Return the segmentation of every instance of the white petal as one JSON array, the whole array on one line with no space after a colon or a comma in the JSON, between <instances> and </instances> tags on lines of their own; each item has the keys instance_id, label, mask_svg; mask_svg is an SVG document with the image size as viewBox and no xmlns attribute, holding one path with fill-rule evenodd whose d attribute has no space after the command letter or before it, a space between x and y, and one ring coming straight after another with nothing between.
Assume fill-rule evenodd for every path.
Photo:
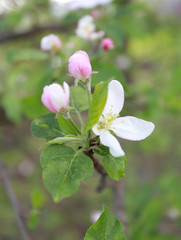
<instances>
[{"instance_id":1,"label":"white petal","mask_svg":"<svg viewBox=\"0 0 181 240\"><path fill-rule=\"evenodd\" d=\"M51 86L50 90L51 92L52 102L55 108L60 111L61 109L66 107L67 105L67 103L64 90L62 88L59 84L53 83L53 84L49 86Z\"/></svg>"},{"instance_id":2,"label":"white petal","mask_svg":"<svg viewBox=\"0 0 181 240\"><path fill-rule=\"evenodd\" d=\"M105 115L111 111L112 111L114 115L115 113L117 116L122 109L124 102L124 90L120 82L116 80L112 80L109 84L108 87L108 92L107 101L103 111L103 115Z\"/></svg>"},{"instance_id":3,"label":"white petal","mask_svg":"<svg viewBox=\"0 0 181 240\"><path fill-rule=\"evenodd\" d=\"M66 100L67 104L69 103L70 93L69 85L65 82L63 82L63 84L65 95Z\"/></svg>"},{"instance_id":4,"label":"white petal","mask_svg":"<svg viewBox=\"0 0 181 240\"><path fill-rule=\"evenodd\" d=\"M109 131L103 130L102 130L100 134L100 140L102 144L108 147L109 147L110 152L112 156L117 157L124 156L125 154L120 145L118 141Z\"/></svg>"},{"instance_id":5,"label":"white petal","mask_svg":"<svg viewBox=\"0 0 181 240\"><path fill-rule=\"evenodd\" d=\"M94 124L94 128L93 126L92 130L95 135L100 135L101 130L100 132L99 128L97 123L95 126Z\"/></svg>"},{"instance_id":6,"label":"white petal","mask_svg":"<svg viewBox=\"0 0 181 240\"><path fill-rule=\"evenodd\" d=\"M115 119L113 123L110 128L112 130L113 130L116 135L120 137L128 140L137 141L144 139L150 135L154 129L154 124L151 122L146 121L135 117L129 116L125 116L127 117L122 117Z\"/></svg>"},{"instance_id":7,"label":"white petal","mask_svg":"<svg viewBox=\"0 0 181 240\"><path fill-rule=\"evenodd\" d=\"M82 23L84 25L85 23L89 23L88 24L93 22L94 20L94 18L90 15L85 15L85 16L79 19L78 23L81 27Z\"/></svg>"}]
</instances>

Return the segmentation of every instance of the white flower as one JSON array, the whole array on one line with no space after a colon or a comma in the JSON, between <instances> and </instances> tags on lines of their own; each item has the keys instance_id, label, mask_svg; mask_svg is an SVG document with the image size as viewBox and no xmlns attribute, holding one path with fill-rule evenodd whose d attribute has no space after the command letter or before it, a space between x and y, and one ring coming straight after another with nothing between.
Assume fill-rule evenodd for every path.
<instances>
[{"instance_id":1,"label":"white flower","mask_svg":"<svg viewBox=\"0 0 181 240\"><path fill-rule=\"evenodd\" d=\"M77 36L79 36L81 38L85 39L89 39L91 34L94 32L96 27L94 23L93 24L94 18L91 16L87 15L85 16L80 19L79 18L78 24L78 28L77 26L76 32Z\"/></svg>"},{"instance_id":2,"label":"white flower","mask_svg":"<svg viewBox=\"0 0 181 240\"><path fill-rule=\"evenodd\" d=\"M60 50L62 46L62 45L61 41L59 37L53 34L50 34L46 36L41 39L41 41L40 46L43 51L54 51L56 52Z\"/></svg>"},{"instance_id":3,"label":"white flower","mask_svg":"<svg viewBox=\"0 0 181 240\"><path fill-rule=\"evenodd\" d=\"M95 31L96 27L94 23L94 18L92 16L88 15L85 16L78 20L78 26L76 30L76 33L80 38L93 41L101 39L105 34L104 31Z\"/></svg>"},{"instance_id":4,"label":"white flower","mask_svg":"<svg viewBox=\"0 0 181 240\"><path fill-rule=\"evenodd\" d=\"M101 116L98 122L92 129L95 135L100 136L100 140L103 145L109 147L110 152L112 156L117 157L124 156L125 154L120 145L118 141L112 134L114 131L114 134L121 138L133 141L139 141L149 136L152 132L154 128L154 123L146 121L130 116L123 117L119 117L119 114L122 109L124 101L124 91L121 83L116 80L112 80L108 86L108 94L106 104L103 111Z\"/></svg>"}]
</instances>

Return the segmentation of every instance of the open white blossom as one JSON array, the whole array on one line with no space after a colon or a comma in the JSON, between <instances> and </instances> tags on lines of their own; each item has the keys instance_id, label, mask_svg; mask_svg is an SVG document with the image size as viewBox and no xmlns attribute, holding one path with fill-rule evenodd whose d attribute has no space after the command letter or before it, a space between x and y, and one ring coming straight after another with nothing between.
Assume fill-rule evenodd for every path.
<instances>
[{"instance_id":1,"label":"open white blossom","mask_svg":"<svg viewBox=\"0 0 181 240\"><path fill-rule=\"evenodd\" d=\"M80 19L79 18L78 24L78 28L77 26L76 32L77 36L79 36L81 38L85 39L89 39L90 35L95 31L96 27L93 21L94 21L94 18L92 16L88 15L85 16Z\"/></svg>"},{"instance_id":2,"label":"open white blossom","mask_svg":"<svg viewBox=\"0 0 181 240\"><path fill-rule=\"evenodd\" d=\"M92 16L88 15L87 15L79 19L78 24L76 31L77 36L78 36L83 39L94 41L100 39L105 35L104 31L95 31L96 27L94 23L94 18Z\"/></svg>"},{"instance_id":3,"label":"open white blossom","mask_svg":"<svg viewBox=\"0 0 181 240\"><path fill-rule=\"evenodd\" d=\"M106 103L104 109L100 118L98 122L92 129L95 135L100 136L100 140L103 145L109 147L110 152L112 156L117 157L124 156L125 154L120 145L117 139L114 137L112 133L116 135L121 138L133 141L139 141L146 138L151 134L154 129L154 123L150 122L130 116L123 117L119 117L119 114L122 109L124 101L124 91L121 83L116 80L112 80L108 86L108 94Z\"/></svg>"}]
</instances>

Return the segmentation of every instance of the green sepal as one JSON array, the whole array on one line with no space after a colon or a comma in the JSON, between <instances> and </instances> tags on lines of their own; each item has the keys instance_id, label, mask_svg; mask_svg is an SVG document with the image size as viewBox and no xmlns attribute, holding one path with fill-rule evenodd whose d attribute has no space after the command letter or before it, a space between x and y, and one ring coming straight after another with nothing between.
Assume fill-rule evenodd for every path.
<instances>
[{"instance_id":1,"label":"green sepal","mask_svg":"<svg viewBox=\"0 0 181 240\"><path fill-rule=\"evenodd\" d=\"M61 130L65 135L67 134L71 134L76 135L80 134L80 131L73 121L73 120L67 118L67 119L60 114L58 116L58 120L59 126Z\"/></svg>"}]
</instances>

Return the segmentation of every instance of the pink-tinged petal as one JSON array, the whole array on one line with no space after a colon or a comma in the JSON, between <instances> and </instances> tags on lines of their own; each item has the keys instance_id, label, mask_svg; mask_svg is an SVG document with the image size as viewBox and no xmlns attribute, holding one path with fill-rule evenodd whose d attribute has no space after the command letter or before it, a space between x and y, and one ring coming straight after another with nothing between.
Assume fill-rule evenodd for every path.
<instances>
[{"instance_id":1,"label":"pink-tinged petal","mask_svg":"<svg viewBox=\"0 0 181 240\"><path fill-rule=\"evenodd\" d=\"M146 138L147 137L151 134L155 127L153 123L135 117L129 116L125 116L127 117L121 117L114 120L113 123L110 128L117 136L122 138L125 139L133 141L139 141Z\"/></svg>"},{"instance_id":2,"label":"pink-tinged petal","mask_svg":"<svg viewBox=\"0 0 181 240\"><path fill-rule=\"evenodd\" d=\"M58 109L55 108L52 103L51 92L49 88L49 86L45 86L43 90L43 95L42 93L41 100L43 104L44 104L46 108L52 112L58 113Z\"/></svg>"},{"instance_id":3,"label":"pink-tinged petal","mask_svg":"<svg viewBox=\"0 0 181 240\"><path fill-rule=\"evenodd\" d=\"M72 55L78 54L82 54L86 56L87 56L88 60L90 61L88 54L84 51L83 50L79 50L77 51Z\"/></svg>"},{"instance_id":4,"label":"pink-tinged petal","mask_svg":"<svg viewBox=\"0 0 181 240\"><path fill-rule=\"evenodd\" d=\"M114 43L112 39L108 38L104 38L101 43L101 48L105 51L110 50L114 48Z\"/></svg>"},{"instance_id":5,"label":"pink-tinged petal","mask_svg":"<svg viewBox=\"0 0 181 240\"><path fill-rule=\"evenodd\" d=\"M106 114L110 113L110 111L114 114L118 115L119 113L122 109L124 102L124 90L120 82L116 80L112 80L109 84L108 87L108 94L106 104L103 111L103 115L106 116Z\"/></svg>"},{"instance_id":6,"label":"pink-tinged petal","mask_svg":"<svg viewBox=\"0 0 181 240\"><path fill-rule=\"evenodd\" d=\"M125 154L120 145L118 141L109 131L103 130L102 130L100 134L100 140L103 145L109 147L110 152L112 156L117 157L124 156Z\"/></svg>"},{"instance_id":7,"label":"pink-tinged petal","mask_svg":"<svg viewBox=\"0 0 181 240\"><path fill-rule=\"evenodd\" d=\"M93 133L96 135L100 135L101 131L98 124L94 125L94 127L92 129Z\"/></svg>"},{"instance_id":8,"label":"pink-tinged petal","mask_svg":"<svg viewBox=\"0 0 181 240\"><path fill-rule=\"evenodd\" d=\"M81 80L86 79L90 77L92 73L92 68L90 62L88 58L85 54L79 53L72 55L69 60L69 71L71 75L77 79Z\"/></svg>"},{"instance_id":9,"label":"pink-tinged petal","mask_svg":"<svg viewBox=\"0 0 181 240\"><path fill-rule=\"evenodd\" d=\"M67 106L69 104L70 96L70 92L69 85L65 82L63 82L63 84L65 95Z\"/></svg>"},{"instance_id":10,"label":"pink-tinged petal","mask_svg":"<svg viewBox=\"0 0 181 240\"><path fill-rule=\"evenodd\" d=\"M52 84L44 87L42 96L41 98L42 102L50 111L55 112L57 113L62 111L66 109L68 105L69 101L69 88L67 84L65 82L64 84L65 90L63 90L63 88L58 84L54 83Z\"/></svg>"},{"instance_id":11,"label":"pink-tinged petal","mask_svg":"<svg viewBox=\"0 0 181 240\"><path fill-rule=\"evenodd\" d=\"M52 102L55 108L60 112L60 111L65 109L67 105L67 103L64 90L63 89L59 84L54 83L49 86L50 87L51 93Z\"/></svg>"}]
</instances>

